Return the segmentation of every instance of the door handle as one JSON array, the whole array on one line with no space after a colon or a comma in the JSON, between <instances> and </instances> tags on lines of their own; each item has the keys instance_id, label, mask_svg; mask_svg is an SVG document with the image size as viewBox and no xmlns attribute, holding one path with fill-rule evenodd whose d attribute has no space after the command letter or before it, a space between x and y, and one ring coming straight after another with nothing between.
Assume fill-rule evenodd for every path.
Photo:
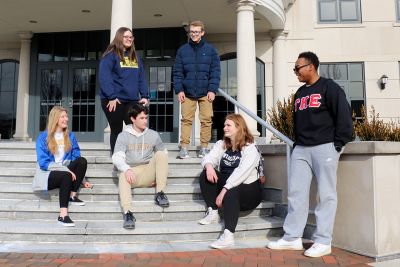
<instances>
[{"instance_id":1,"label":"door handle","mask_svg":"<svg viewBox=\"0 0 400 267\"><path fill-rule=\"evenodd\" d=\"M73 107L73 98L68 98L68 107L71 108Z\"/></svg>"}]
</instances>

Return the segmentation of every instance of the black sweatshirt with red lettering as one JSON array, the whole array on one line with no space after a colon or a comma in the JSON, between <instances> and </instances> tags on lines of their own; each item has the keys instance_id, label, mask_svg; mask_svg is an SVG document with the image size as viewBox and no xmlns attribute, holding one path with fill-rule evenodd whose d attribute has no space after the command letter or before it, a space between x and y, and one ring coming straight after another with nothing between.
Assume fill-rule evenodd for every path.
<instances>
[{"instance_id":1,"label":"black sweatshirt with red lettering","mask_svg":"<svg viewBox=\"0 0 400 267\"><path fill-rule=\"evenodd\" d=\"M294 99L294 121L295 145L312 146L333 142L336 147L341 148L348 142L352 140L352 130L353 132L351 109L347 100L345 93L341 87L331 79L320 77L319 80L310 86L304 85L299 88L295 94Z\"/></svg>"}]
</instances>

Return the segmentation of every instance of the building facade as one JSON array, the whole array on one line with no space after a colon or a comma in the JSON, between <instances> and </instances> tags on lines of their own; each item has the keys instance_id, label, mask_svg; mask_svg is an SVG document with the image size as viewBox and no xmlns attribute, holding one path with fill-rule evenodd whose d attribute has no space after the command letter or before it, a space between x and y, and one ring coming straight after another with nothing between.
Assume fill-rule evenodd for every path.
<instances>
[{"instance_id":1,"label":"building facade","mask_svg":"<svg viewBox=\"0 0 400 267\"><path fill-rule=\"evenodd\" d=\"M400 0L216 0L193 1L187 0L85 0L73 2L66 0L43 0L37 1L17 0L3 2L0 12L0 133L3 139L13 138L19 140L35 139L40 131L44 129L49 109L54 105L63 105L69 109L71 128L81 141L103 141L107 124L100 106L98 76L98 64L103 52L117 28L125 26L134 28L135 45L144 63L151 97L150 116L150 127L159 131L166 142L177 142L179 134L179 105L173 92L171 73L177 48L187 40L186 32L188 21L199 19L205 22L206 40L214 45L220 54L222 75L220 87L258 115L263 117L276 101L287 97L300 86L292 69L299 53L305 51L314 51L321 60L320 75L334 79L345 91L349 102L358 117L364 105L369 111L372 105L384 120L397 120L400 114L398 107L400 103L400 7ZM234 111L234 107L219 95L214 104L214 138L220 138L224 114ZM269 135L253 121L248 120L253 135Z\"/></svg>"}]
</instances>

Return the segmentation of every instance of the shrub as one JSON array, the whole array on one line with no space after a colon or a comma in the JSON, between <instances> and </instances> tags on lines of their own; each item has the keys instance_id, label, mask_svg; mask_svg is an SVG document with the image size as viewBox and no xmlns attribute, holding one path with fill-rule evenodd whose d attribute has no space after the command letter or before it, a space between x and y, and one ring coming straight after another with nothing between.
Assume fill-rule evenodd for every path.
<instances>
[{"instance_id":1,"label":"shrub","mask_svg":"<svg viewBox=\"0 0 400 267\"><path fill-rule=\"evenodd\" d=\"M276 104L272 109L267 112L267 117L269 122L272 126L292 140L294 140L293 117L294 107L293 100L294 96L292 93L287 100L283 98L283 102L279 101Z\"/></svg>"},{"instance_id":2,"label":"shrub","mask_svg":"<svg viewBox=\"0 0 400 267\"><path fill-rule=\"evenodd\" d=\"M386 123L382 121L384 120L379 119L379 113L376 112L373 106L371 106L371 114L369 119L364 108L361 109L362 120L355 123L354 129L355 133L361 141L400 141L400 131L399 124L394 122Z\"/></svg>"},{"instance_id":3,"label":"shrub","mask_svg":"<svg viewBox=\"0 0 400 267\"><path fill-rule=\"evenodd\" d=\"M369 119L363 106L361 110L361 115L362 119L354 122L354 134L362 141L400 141L400 122L383 122L383 120L379 119L379 113L376 112L372 105ZM294 95L292 94L287 99L283 99L283 101L278 101L274 107L267 112L267 117L269 122L272 126L292 140L294 140L293 117L293 99Z\"/></svg>"}]
</instances>

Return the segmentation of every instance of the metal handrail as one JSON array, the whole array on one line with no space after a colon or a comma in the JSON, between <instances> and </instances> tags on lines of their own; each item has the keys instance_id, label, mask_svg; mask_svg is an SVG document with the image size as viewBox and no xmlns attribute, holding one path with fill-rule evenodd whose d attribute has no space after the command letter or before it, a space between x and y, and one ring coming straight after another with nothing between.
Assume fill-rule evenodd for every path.
<instances>
[{"instance_id":1,"label":"metal handrail","mask_svg":"<svg viewBox=\"0 0 400 267\"><path fill-rule=\"evenodd\" d=\"M244 106L235 99L231 97L231 96L221 89L219 87L218 92L223 96L230 102L236 106L241 110L242 110L248 115L270 131L278 138L287 144L291 147L293 147L293 141L276 129L271 125L264 120L259 117L250 110Z\"/></svg>"},{"instance_id":2,"label":"metal handrail","mask_svg":"<svg viewBox=\"0 0 400 267\"><path fill-rule=\"evenodd\" d=\"M289 179L289 175L290 157L294 142L271 125L264 120L259 117L250 110L244 106L235 99L231 97L231 96L221 89L219 87L218 91L222 96L241 110L243 110L246 114L266 128L271 132L278 138L284 142L286 143L286 149L287 169L287 173Z\"/></svg>"}]
</instances>

